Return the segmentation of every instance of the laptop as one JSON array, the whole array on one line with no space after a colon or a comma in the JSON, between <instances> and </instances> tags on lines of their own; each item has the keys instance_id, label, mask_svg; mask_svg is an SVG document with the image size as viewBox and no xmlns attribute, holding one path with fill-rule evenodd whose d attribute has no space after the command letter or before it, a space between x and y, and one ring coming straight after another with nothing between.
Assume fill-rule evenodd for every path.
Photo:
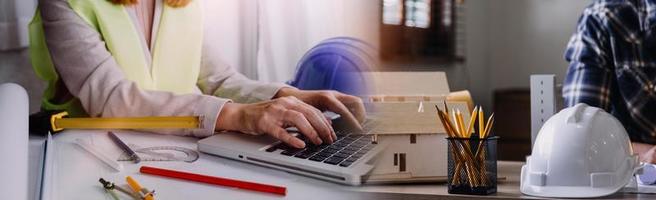
<instances>
[{"instance_id":1,"label":"laptop","mask_svg":"<svg viewBox=\"0 0 656 200\"><path fill-rule=\"evenodd\" d=\"M337 183L349 185L359 185L363 183L365 175L374 168L374 158L384 148L372 140L372 136L367 134L371 129L372 123L368 119L363 125L364 131L349 131L342 120L336 115L332 115L333 125L338 139L332 144L314 145L294 128L286 129L293 135L306 142L306 147L301 149L291 147L270 136L264 135L258 136L234 132L222 132L198 141L198 150L205 153L275 169Z\"/></svg>"}]
</instances>

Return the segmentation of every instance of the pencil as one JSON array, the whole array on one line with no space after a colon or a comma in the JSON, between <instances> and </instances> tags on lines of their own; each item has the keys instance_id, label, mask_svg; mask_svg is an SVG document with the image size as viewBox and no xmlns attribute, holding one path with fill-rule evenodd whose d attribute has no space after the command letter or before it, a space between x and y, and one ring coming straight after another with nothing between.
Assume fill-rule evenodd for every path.
<instances>
[{"instance_id":1,"label":"pencil","mask_svg":"<svg viewBox=\"0 0 656 200\"><path fill-rule=\"evenodd\" d=\"M130 176L126 176L126 181L131 189L137 194L144 200L154 200L154 192L148 191L149 190L143 187L134 179Z\"/></svg>"},{"instance_id":2,"label":"pencil","mask_svg":"<svg viewBox=\"0 0 656 200\"><path fill-rule=\"evenodd\" d=\"M448 116L444 111L440 110L438 106L436 104L435 106L438 112L438 115L444 126L445 130L449 136L453 138L457 138L458 136L455 130L454 129L454 125L452 124L451 123Z\"/></svg>"},{"instance_id":3,"label":"pencil","mask_svg":"<svg viewBox=\"0 0 656 200\"><path fill-rule=\"evenodd\" d=\"M458 109L456 112L457 121L458 125L461 135L462 136L466 138L469 138L469 134L465 132L464 120L462 114L462 112Z\"/></svg>"},{"instance_id":4,"label":"pencil","mask_svg":"<svg viewBox=\"0 0 656 200\"><path fill-rule=\"evenodd\" d=\"M453 119L454 129L456 133L458 136L459 137L463 137L463 136L460 130L459 125L458 119L456 115L458 114L455 112L451 112L452 117Z\"/></svg>"},{"instance_id":5,"label":"pencil","mask_svg":"<svg viewBox=\"0 0 656 200\"><path fill-rule=\"evenodd\" d=\"M455 126L450 120L448 114L447 114L443 111L442 110L442 115L444 119L445 120L447 125L453 136L454 137L459 137Z\"/></svg>"},{"instance_id":6,"label":"pencil","mask_svg":"<svg viewBox=\"0 0 656 200\"><path fill-rule=\"evenodd\" d=\"M445 131L449 137L453 137L452 133L449 129L447 124L446 123L446 122L443 117L441 111L437 105L435 105L435 107L437 111L438 118L442 124Z\"/></svg>"},{"instance_id":7,"label":"pencil","mask_svg":"<svg viewBox=\"0 0 656 200\"><path fill-rule=\"evenodd\" d=\"M483 136L484 137L484 119L484 112L482 106L478 111L478 121L479 121L478 125L479 131L478 130L479 137Z\"/></svg>"},{"instance_id":8,"label":"pencil","mask_svg":"<svg viewBox=\"0 0 656 200\"><path fill-rule=\"evenodd\" d=\"M211 176L191 173L187 172L177 171L146 166L142 166L140 169L141 173L173 178L217 185L223 186L234 187L249 190L262 192L280 195L285 196L287 191L285 187L263 184L232 179Z\"/></svg>"},{"instance_id":9,"label":"pencil","mask_svg":"<svg viewBox=\"0 0 656 200\"><path fill-rule=\"evenodd\" d=\"M474 127L476 119L478 107L479 106L475 107L473 111L471 113L470 120L466 130L467 134L471 134L472 128Z\"/></svg>"},{"instance_id":10,"label":"pencil","mask_svg":"<svg viewBox=\"0 0 656 200\"><path fill-rule=\"evenodd\" d=\"M487 137L489 134L490 130L492 127L494 120L494 113L492 113L489 118L486 125L484 132L484 137Z\"/></svg>"},{"instance_id":11,"label":"pencil","mask_svg":"<svg viewBox=\"0 0 656 200\"><path fill-rule=\"evenodd\" d=\"M444 116L444 113L440 113L440 116L442 116L442 120L444 120L444 125L447 131L447 135L448 133L450 137L454 138L458 137L458 136L453 129L450 122L449 122L444 118L448 118Z\"/></svg>"}]
</instances>

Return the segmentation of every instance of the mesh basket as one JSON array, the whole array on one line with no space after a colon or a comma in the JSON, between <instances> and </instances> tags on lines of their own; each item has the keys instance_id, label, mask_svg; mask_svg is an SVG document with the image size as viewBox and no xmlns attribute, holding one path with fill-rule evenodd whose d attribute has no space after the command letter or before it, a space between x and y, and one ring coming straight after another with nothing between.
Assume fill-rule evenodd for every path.
<instances>
[{"instance_id":1,"label":"mesh basket","mask_svg":"<svg viewBox=\"0 0 656 200\"><path fill-rule=\"evenodd\" d=\"M498 136L481 139L473 137L469 139L463 138L447 138L448 144L448 193L455 194L469 194L484 195L496 193L497 189L497 144Z\"/></svg>"}]
</instances>

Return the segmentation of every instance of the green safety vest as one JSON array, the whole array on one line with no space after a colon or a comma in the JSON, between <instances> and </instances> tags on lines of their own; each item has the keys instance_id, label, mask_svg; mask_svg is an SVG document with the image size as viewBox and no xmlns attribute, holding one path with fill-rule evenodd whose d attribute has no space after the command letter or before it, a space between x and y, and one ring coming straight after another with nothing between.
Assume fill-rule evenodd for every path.
<instances>
[{"instance_id":1,"label":"green safety vest","mask_svg":"<svg viewBox=\"0 0 656 200\"><path fill-rule=\"evenodd\" d=\"M69 0L68 2L71 7L80 17L100 34L108 50L116 61L127 79L136 83L140 89L148 90L167 91L177 94L193 93L198 78L201 62L202 39L203 35L202 9L200 0L195 0L183 8L175 8L164 5L156 37L152 52L152 67L148 65L140 37L141 33L137 30L124 6L113 4L106 0ZM46 81L47 85L42 101L42 109L51 110L67 111L72 116L83 116L87 115L77 98L72 99L63 103L55 103L51 100L55 97L56 84L59 79L46 45L40 13L38 10L29 26L30 38L30 53L32 64L37 76Z\"/></svg>"}]
</instances>

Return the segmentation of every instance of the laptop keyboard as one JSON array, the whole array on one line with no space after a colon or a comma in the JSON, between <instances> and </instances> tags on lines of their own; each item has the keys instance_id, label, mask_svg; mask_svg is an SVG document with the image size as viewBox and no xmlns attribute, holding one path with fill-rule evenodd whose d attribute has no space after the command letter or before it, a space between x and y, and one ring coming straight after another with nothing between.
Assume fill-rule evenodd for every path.
<instances>
[{"instance_id":1,"label":"laptop keyboard","mask_svg":"<svg viewBox=\"0 0 656 200\"><path fill-rule=\"evenodd\" d=\"M337 165L343 167L347 167L349 166L363 156L376 145L371 143L372 140L370 136L362 134L349 133L347 134L336 131L337 139L333 144L327 145L329 144L314 145L300 133L297 137L306 143L306 147L301 149L291 147L283 143L279 143L266 149L265 151L273 153L279 149L284 150L279 154L300 159L307 159L311 161L320 162L333 165Z\"/></svg>"}]
</instances>

